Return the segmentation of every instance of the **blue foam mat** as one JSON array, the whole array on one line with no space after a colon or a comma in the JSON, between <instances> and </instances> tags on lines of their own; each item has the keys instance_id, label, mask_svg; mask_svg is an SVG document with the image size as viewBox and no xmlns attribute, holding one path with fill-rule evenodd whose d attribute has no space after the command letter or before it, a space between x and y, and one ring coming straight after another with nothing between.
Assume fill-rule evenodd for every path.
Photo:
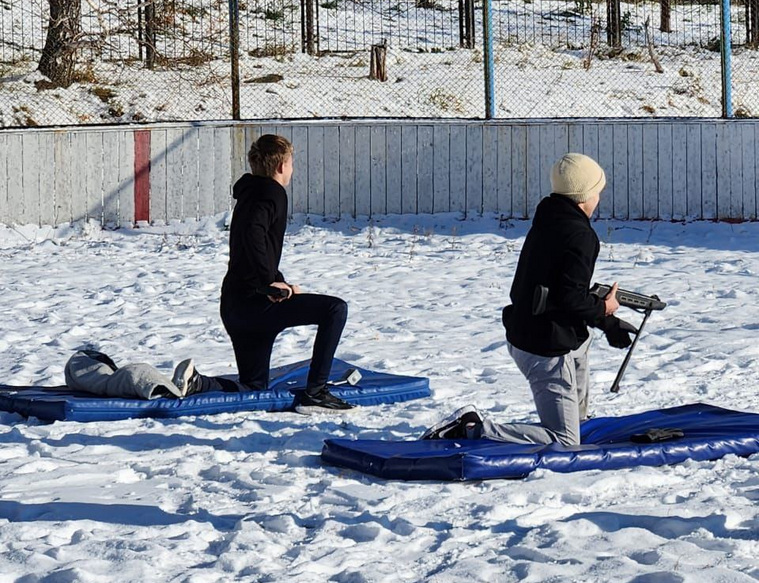
<instances>
[{"instance_id":1,"label":"blue foam mat","mask_svg":"<svg viewBox=\"0 0 759 583\"><path fill-rule=\"evenodd\" d=\"M690 459L701 461L717 459L729 454L744 456L759 452L759 414L734 411L705 404L694 404L619 417L594 418L581 425L582 445L567 448L558 444L534 446L511 444L487 440L451 440L399 441L326 439L321 456L324 462L389 479L459 481L504 478L523 478L538 467L558 472L569 472L596 469L606 470L638 466L654 466L678 463ZM675 440L641 444L630 441L630 437L655 428L676 428L684 431L684 437Z\"/></svg>"},{"instance_id":2,"label":"blue foam mat","mask_svg":"<svg viewBox=\"0 0 759 583\"><path fill-rule=\"evenodd\" d=\"M291 411L294 391L305 386L310 361L303 361L271 370L270 390L245 392L210 392L193 395L184 399L163 398L152 400L100 397L62 387L24 387L0 385L0 410L38 418L43 420L100 421L150 417L155 418L173 418L182 416L258 410L269 411ZM429 380L425 378L396 375L362 369L340 360L334 359L331 380L337 380L350 368L357 368L363 376L357 386L341 385L331 390L333 394L355 405L366 406L393 403L430 396Z\"/></svg>"}]
</instances>

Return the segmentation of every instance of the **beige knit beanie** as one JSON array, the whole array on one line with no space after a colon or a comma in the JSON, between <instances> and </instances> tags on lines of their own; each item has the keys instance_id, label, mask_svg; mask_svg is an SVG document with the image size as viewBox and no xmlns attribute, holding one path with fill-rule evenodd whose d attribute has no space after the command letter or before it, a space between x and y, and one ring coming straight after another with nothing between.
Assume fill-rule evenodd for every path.
<instances>
[{"instance_id":1,"label":"beige knit beanie","mask_svg":"<svg viewBox=\"0 0 759 583\"><path fill-rule=\"evenodd\" d=\"M604 171L597 162L588 156L577 153L568 153L555 163L551 172L551 180L552 192L565 196L577 203L581 203L586 201L602 191L606 183L606 179Z\"/></svg>"}]
</instances>

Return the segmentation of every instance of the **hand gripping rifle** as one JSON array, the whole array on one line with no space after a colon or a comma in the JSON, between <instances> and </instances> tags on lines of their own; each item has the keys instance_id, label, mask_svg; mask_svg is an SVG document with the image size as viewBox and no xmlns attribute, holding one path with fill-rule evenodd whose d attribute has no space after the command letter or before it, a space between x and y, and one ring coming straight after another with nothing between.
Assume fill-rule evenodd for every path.
<instances>
[{"instance_id":1,"label":"hand gripping rifle","mask_svg":"<svg viewBox=\"0 0 759 583\"><path fill-rule=\"evenodd\" d=\"M655 295L649 296L617 288L616 299L620 305L645 315L635 334L633 341L610 389L614 393L619 392L619 384L630 360L631 356L646 322L653 311L663 310L667 305ZM539 284L535 290L533 301L533 315L539 315L550 309L548 302L548 288ZM611 290L611 286L603 284L596 284L588 291L604 299Z\"/></svg>"}]
</instances>

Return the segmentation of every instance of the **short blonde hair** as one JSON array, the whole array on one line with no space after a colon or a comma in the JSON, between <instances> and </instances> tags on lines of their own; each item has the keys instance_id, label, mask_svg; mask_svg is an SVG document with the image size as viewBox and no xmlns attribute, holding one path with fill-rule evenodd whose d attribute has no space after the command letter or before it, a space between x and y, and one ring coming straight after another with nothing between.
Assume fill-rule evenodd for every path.
<instances>
[{"instance_id":1,"label":"short blonde hair","mask_svg":"<svg viewBox=\"0 0 759 583\"><path fill-rule=\"evenodd\" d=\"M251 171L255 175L271 177L275 175L279 166L284 163L293 152L293 145L285 138L279 135L267 134L262 136L252 143L251 147L248 154L248 159Z\"/></svg>"}]
</instances>

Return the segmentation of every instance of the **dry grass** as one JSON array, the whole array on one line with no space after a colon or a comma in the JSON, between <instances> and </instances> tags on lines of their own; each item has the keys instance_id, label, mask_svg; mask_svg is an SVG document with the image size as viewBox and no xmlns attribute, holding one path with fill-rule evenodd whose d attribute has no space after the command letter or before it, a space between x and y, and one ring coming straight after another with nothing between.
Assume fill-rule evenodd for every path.
<instances>
[{"instance_id":1,"label":"dry grass","mask_svg":"<svg viewBox=\"0 0 759 583\"><path fill-rule=\"evenodd\" d=\"M441 88L438 88L432 91L428 99L431 104L444 111L460 113L464 113L464 106L459 97L454 94L447 92Z\"/></svg>"},{"instance_id":2,"label":"dry grass","mask_svg":"<svg viewBox=\"0 0 759 583\"><path fill-rule=\"evenodd\" d=\"M30 109L24 105L18 106L13 106L14 117L21 126L32 127L36 127L39 125L35 119L32 116Z\"/></svg>"},{"instance_id":3,"label":"dry grass","mask_svg":"<svg viewBox=\"0 0 759 583\"><path fill-rule=\"evenodd\" d=\"M107 103L116 96L116 93L110 88L102 86L95 86L90 89L90 92L101 100L102 102Z\"/></svg>"},{"instance_id":4,"label":"dry grass","mask_svg":"<svg viewBox=\"0 0 759 583\"><path fill-rule=\"evenodd\" d=\"M158 54L156 56L156 63L160 66L166 68L171 68L177 65L184 65L190 67L195 67L203 65L215 60L215 58L210 52L194 48L190 48L189 52L186 56L172 57L168 57Z\"/></svg>"},{"instance_id":5,"label":"dry grass","mask_svg":"<svg viewBox=\"0 0 759 583\"><path fill-rule=\"evenodd\" d=\"M94 69L94 66L92 62L88 62L83 66L77 68L74 74L74 83L95 84L99 82L99 80Z\"/></svg>"},{"instance_id":6,"label":"dry grass","mask_svg":"<svg viewBox=\"0 0 759 583\"><path fill-rule=\"evenodd\" d=\"M248 55L255 58L268 57L280 57L289 55L295 51L295 47L284 44L268 44L266 45L255 49L248 52Z\"/></svg>"}]
</instances>

